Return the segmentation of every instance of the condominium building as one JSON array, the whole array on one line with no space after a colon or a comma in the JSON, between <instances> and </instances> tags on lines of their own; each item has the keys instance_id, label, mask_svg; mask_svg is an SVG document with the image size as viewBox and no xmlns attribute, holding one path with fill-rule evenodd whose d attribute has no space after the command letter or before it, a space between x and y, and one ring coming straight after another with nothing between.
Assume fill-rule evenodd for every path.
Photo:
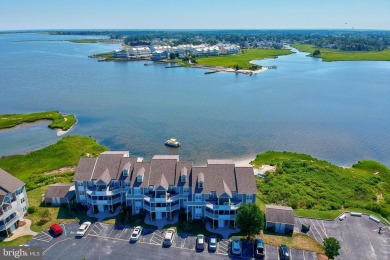
<instances>
[{"instance_id":1,"label":"condominium building","mask_svg":"<svg viewBox=\"0 0 390 260\"><path fill-rule=\"evenodd\" d=\"M178 155L155 155L150 162L144 162L138 158L130 157L127 151L119 152L104 152L96 158L81 158L74 177L77 201L91 208L94 212L107 210L119 205L130 207L133 214L137 214L144 210L150 213L153 218L158 219L169 217L181 209L186 212L187 220L206 218L212 221L212 225L222 227L230 224L235 225L235 218L238 208L244 203L255 203L257 191L252 167L236 167L232 160L208 160L206 166L200 167L193 166L192 162L181 162Z\"/></svg>"},{"instance_id":2,"label":"condominium building","mask_svg":"<svg viewBox=\"0 0 390 260\"><path fill-rule=\"evenodd\" d=\"M18 228L18 221L23 218L27 211L28 203L25 187L25 183L16 178L7 172L0 168L0 232L4 232L8 235Z\"/></svg>"},{"instance_id":3,"label":"condominium building","mask_svg":"<svg viewBox=\"0 0 390 260\"><path fill-rule=\"evenodd\" d=\"M133 47L127 51L129 56L129 57L134 58L149 58L151 55L151 50L150 48L146 46L141 46L143 47Z\"/></svg>"}]
</instances>

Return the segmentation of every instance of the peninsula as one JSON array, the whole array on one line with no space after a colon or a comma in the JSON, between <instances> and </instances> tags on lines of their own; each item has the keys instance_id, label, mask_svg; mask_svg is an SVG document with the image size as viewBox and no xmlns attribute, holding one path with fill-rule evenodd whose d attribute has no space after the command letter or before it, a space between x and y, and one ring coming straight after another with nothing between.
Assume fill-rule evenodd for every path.
<instances>
[{"instance_id":1,"label":"peninsula","mask_svg":"<svg viewBox=\"0 0 390 260\"><path fill-rule=\"evenodd\" d=\"M60 135L67 131L76 123L76 119L74 115L70 115L62 114L57 111L50 111L46 112L41 112L26 114L8 114L0 115L0 130L3 129L12 128L23 123L30 123L35 122L41 120L50 120L53 122L47 126L52 129L58 129L58 135Z\"/></svg>"}]
</instances>

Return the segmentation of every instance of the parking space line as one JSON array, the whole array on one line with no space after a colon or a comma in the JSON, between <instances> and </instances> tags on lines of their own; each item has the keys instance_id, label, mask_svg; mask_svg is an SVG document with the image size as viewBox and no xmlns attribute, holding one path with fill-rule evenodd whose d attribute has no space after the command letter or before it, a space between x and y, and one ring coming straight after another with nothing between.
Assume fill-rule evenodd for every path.
<instances>
[{"instance_id":1,"label":"parking space line","mask_svg":"<svg viewBox=\"0 0 390 260\"><path fill-rule=\"evenodd\" d=\"M45 242L49 242L54 238L48 234L44 232L40 232L42 233L37 234L33 239Z\"/></svg>"},{"instance_id":2,"label":"parking space line","mask_svg":"<svg viewBox=\"0 0 390 260\"><path fill-rule=\"evenodd\" d=\"M321 235L316 227L314 222L310 219L310 220L318 235L320 236L321 240L323 240L322 236ZM321 243L322 243L322 241L318 241Z\"/></svg>"},{"instance_id":3,"label":"parking space line","mask_svg":"<svg viewBox=\"0 0 390 260\"><path fill-rule=\"evenodd\" d=\"M107 237L111 237L111 233L115 230L115 226L110 232Z\"/></svg>"},{"instance_id":4,"label":"parking space line","mask_svg":"<svg viewBox=\"0 0 390 260\"><path fill-rule=\"evenodd\" d=\"M327 238L326 231L322 220L320 220L322 224L322 227L319 221L317 220L316 220L320 228L323 232L325 236L325 238Z\"/></svg>"},{"instance_id":5,"label":"parking space line","mask_svg":"<svg viewBox=\"0 0 390 260\"><path fill-rule=\"evenodd\" d=\"M303 256L303 260L305 260L305 251L302 251Z\"/></svg>"},{"instance_id":6,"label":"parking space line","mask_svg":"<svg viewBox=\"0 0 390 260\"><path fill-rule=\"evenodd\" d=\"M67 233L66 235L66 229L64 224L60 224L63 226L63 229L66 237Z\"/></svg>"},{"instance_id":7,"label":"parking space line","mask_svg":"<svg viewBox=\"0 0 390 260\"><path fill-rule=\"evenodd\" d=\"M126 229L127 228L123 228L119 236L117 237L120 238L121 237L123 233Z\"/></svg>"}]
</instances>

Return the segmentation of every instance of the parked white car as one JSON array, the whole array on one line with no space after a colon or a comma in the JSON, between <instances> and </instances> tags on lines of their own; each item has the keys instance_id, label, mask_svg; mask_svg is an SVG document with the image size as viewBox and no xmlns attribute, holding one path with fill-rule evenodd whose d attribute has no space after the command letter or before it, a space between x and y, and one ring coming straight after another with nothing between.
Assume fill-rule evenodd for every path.
<instances>
[{"instance_id":1,"label":"parked white car","mask_svg":"<svg viewBox=\"0 0 390 260\"><path fill-rule=\"evenodd\" d=\"M168 229L165 233L165 234L163 242L163 246L170 246L172 245L173 237L174 239L175 230L173 229Z\"/></svg>"},{"instance_id":2,"label":"parked white car","mask_svg":"<svg viewBox=\"0 0 390 260\"><path fill-rule=\"evenodd\" d=\"M136 226L131 235L130 241L134 241L132 242L138 241L139 238L142 232L142 227L140 226Z\"/></svg>"},{"instance_id":3,"label":"parked white car","mask_svg":"<svg viewBox=\"0 0 390 260\"><path fill-rule=\"evenodd\" d=\"M340 222L341 221L345 219L346 218L346 214L344 213L340 216L339 217Z\"/></svg>"},{"instance_id":4,"label":"parked white car","mask_svg":"<svg viewBox=\"0 0 390 260\"><path fill-rule=\"evenodd\" d=\"M93 223L89 222L84 222L77 231L76 234L77 237L81 237L85 235L86 232L91 225Z\"/></svg>"}]
</instances>

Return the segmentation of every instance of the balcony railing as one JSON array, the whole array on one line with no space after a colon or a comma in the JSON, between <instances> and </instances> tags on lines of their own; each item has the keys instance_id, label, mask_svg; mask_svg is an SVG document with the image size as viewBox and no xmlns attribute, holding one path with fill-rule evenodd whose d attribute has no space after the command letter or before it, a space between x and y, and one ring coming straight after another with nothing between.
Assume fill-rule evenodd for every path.
<instances>
[{"instance_id":1,"label":"balcony railing","mask_svg":"<svg viewBox=\"0 0 390 260\"><path fill-rule=\"evenodd\" d=\"M233 214L217 214L206 211L205 213L206 217L208 217L215 220L233 220L235 219L235 215Z\"/></svg>"},{"instance_id":2,"label":"balcony railing","mask_svg":"<svg viewBox=\"0 0 390 260\"><path fill-rule=\"evenodd\" d=\"M218 205L216 202L212 201L206 201L206 207L215 210L236 210L241 206L242 202L235 201L231 201L230 204L226 205Z\"/></svg>"},{"instance_id":3,"label":"balcony railing","mask_svg":"<svg viewBox=\"0 0 390 260\"><path fill-rule=\"evenodd\" d=\"M14 201L5 208L4 210L0 211L0 218L3 219L7 218L10 215L17 209L18 204L16 200Z\"/></svg>"},{"instance_id":4,"label":"balcony railing","mask_svg":"<svg viewBox=\"0 0 390 260\"><path fill-rule=\"evenodd\" d=\"M151 212L172 212L179 209L180 208L180 204L176 204L171 206L160 207L152 206L144 204L144 209Z\"/></svg>"},{"instance_id":5,"label":"balcony railing","mask_svg":"<svg viewBox=\"0 0 390 260\"><path fill-rule=\"evenodd\" d=\"M6 221L5 217L3 221L6 223L2 225L0 225L0 230L4 230L8 228L16 222L22 215L23 214L15 212L15 215L11 218L7 220Z\"/></svg>"},{"instance_id":6,"label":"balcony railing","mask_svg":"<svg viewBox=\"0 0 390 260\"><path fill-rule=\"evenodd\" d=\"M181 194L169 195L164 195L161 197L154 197L154 195L150 194L146 195L144 195L144 200L148 202L163 203L170 203L175 202L181 199L185 199L188 198L188 195Z\"/></svg>"},{"instance_id":7,"label":"balcony railing","mask_svg":"<svg viewBox=\"0 0 390 260\"><path fill-rule=\"evenodd\" d=\"M88 187L87 190L87 194L94 196L109 196L117 194L122 192L126 192L127 190L126 188L120 187L113 187L104 191L105 190L98 190L97 188L93 187Z\"/></svg>"}]
</instances>

